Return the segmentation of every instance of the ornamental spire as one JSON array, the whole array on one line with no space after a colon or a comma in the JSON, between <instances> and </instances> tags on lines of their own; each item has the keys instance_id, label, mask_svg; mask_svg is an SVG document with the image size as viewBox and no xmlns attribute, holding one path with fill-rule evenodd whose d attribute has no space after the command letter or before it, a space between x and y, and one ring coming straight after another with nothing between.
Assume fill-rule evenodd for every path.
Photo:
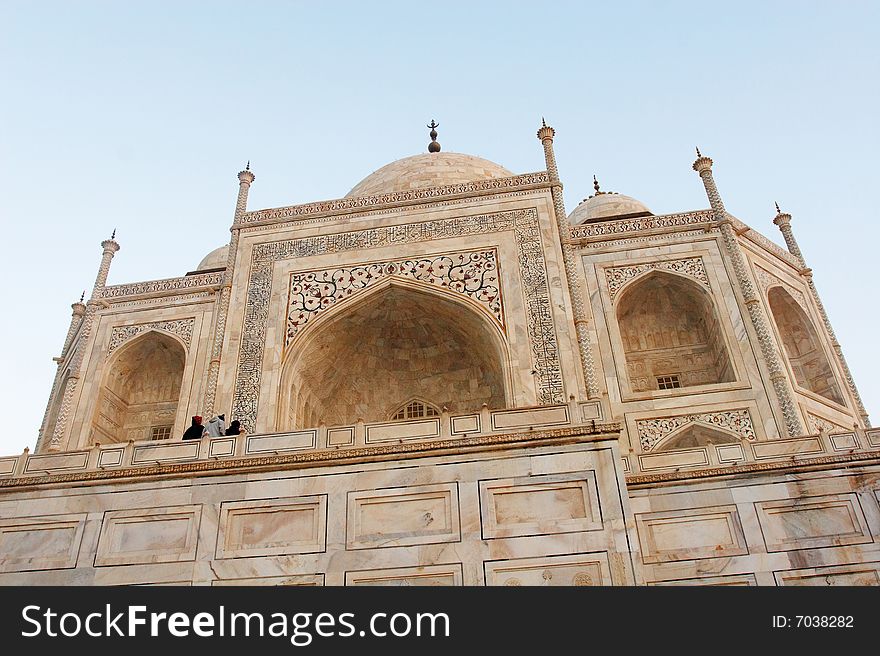
<instances>
[{"instance_id":1,"label":"ornamental spire","mask_svg":"<svg viewBox=\"0 0 880 656\"><path fill-rule=\"evenodd\" d=\"M429 134L431 141L428 146L428 153L435 153L440 152L441 148L440 144L436 141L438 134L436 128L440 126L432 119L431 123L427 127L431 130Z\"/></svg>"}]
</instances>

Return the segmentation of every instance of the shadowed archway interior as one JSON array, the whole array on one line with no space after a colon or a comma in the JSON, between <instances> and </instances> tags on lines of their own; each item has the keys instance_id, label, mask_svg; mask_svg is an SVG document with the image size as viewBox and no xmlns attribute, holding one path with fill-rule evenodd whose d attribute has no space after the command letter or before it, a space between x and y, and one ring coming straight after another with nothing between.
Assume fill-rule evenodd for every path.
<instances>
[{"instance_id":1,"label":"shadowed archway interior","mask_svg":"<svg viewBox=\"0 0 880 656\"><path fill-rule=\"evenodd\" d=\"M354 424L359 418L367 422L389 420L405 403L417 398L437 408L447 407L451 413L478 411L484 402L492 408L505 407L504 369L499 339L488 319L458 302L441 295L393 283L357 300L323 323L315 325L287 360L282 380L278 430L290 430L316 426L323 422L328 425Z\"/></svg>"},{"instance_id":2,"label":"shadowed archway interior","mask_svg":"<svg viewBox=\"0 0 880 656\"><path fill-rule=\"evenodd\" d=\"M185 363L185 349L176 339L158 332L149 331L121 347L105 377L98 401L98 407L92 426L91 442L122 442L130 440L164 439L171 437L178 405Z\"/></svg>"},{"instance_id":3,"label":"shadowed archway interior","mask_svg":"<svg viewBox=\"0 0 880 656\"><path fill-rule=\"evenodd\" d=\"M784 288L777 286L771 288L768 293L770 308L784 345L785 351L797 382L799 386L820 395L841 405L844 404L829 361L821 344L818 334L803 309Z\"/></svg>"},{"instance_id":4,"label":"shadowed archway interior","mask_svg":"<svg viewBox=\"0 0 880 656\"><path fill-rule=\"evenodd\" d=\"M696 283L677 275L655 271L634 282L624 290L617 308L618 323L625 353L630 386L636 392L694 386L733 381L734 377L721 326L710 296Z\"/></svg>"}]
</instances>

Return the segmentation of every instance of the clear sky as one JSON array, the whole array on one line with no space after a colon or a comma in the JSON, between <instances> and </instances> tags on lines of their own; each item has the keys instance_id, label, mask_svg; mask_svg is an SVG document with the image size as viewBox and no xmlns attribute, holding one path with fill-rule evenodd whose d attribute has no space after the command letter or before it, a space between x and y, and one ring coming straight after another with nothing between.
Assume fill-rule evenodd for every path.
<instances>
[{"instance_id":1,"label":"clear sky","mask_svg":"<svg viewBox=\"0 0 880 656\"><path fill-rule=\"evenodd\" d=\"M555 146L568 211L591 192L591 176L596 172L604 189L635 196L659 214L709 206L699 178L691 169L695 144L714 159L716 181L729 211L780 244L773 201L792 214L794 228L867 407L880 424L880 357L877 346L880 221L877 216L880 74L880 3L874 2L448 2L123 2L2 2L0 6L0 208L6 248L0 263L4 320L0 324L0 397L3 407L0 455L34 447L70 315L70 304L92 286L105 239L115 227L121 247L110 272L110 284L182 275L228 238L237 190L236 175L248 158L257 177L250 194L251 210L340 197L371 171L398 158L426 151L428 121L437 119L442 149L480 155L519 173L543 169L542 149L534 134L543 115L557 130Z\"/></svg>"}]
</instances>

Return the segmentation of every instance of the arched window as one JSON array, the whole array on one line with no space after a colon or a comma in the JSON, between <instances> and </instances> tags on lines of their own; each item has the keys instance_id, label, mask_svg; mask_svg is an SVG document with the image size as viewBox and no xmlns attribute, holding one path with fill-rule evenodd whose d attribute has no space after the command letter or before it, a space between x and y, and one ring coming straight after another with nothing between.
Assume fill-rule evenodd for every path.
<instances>
[{"instance_id":1,"label":"arched window","mask_svg":"<svg viewBox=\"0 0 880 656\"><path fill-rule=\"evenodd\" d=\"M345 302L334 314L308 327L286 359L280 387L276 430L298 430L324 423L329 426L353 424L360 419L366 422L437 415L444 405L453 413L477 412L484 403L493 408L505 407L503 343L491 319L450 295L401 283L391 283Z\"/></svg>"},{"instance_id":2,"label":"arched window","mask_svg":"<svg viewBox=\"0 0 880 656\"><path fill-rule=\"evenodd\" d=\"M402 420L428 417L439 416L440 412L433 406L425 402L418 399L415 399L403 405L395 412L391 418L393 420Z\"/></svg>"},{"instance_id":3,"label":"arched window","mask_svg":"<svg viewBox=\"0 0 880 656\"><path fill-rule=\"evenodd\" d=\"M153 440L168 439L172 435L180 394L186 355L183 346L172 337L155 331L149 331L123 345L110 362L98 400L98 407L93 421L91 439L102 443L132 440Z\"/></svg>"},{"instance_id":4,"label":"arched window","mask_svg":"<svg viewBox=\"0 0 880 656\"><path fill-rule=\"evenodd\" d=\"M802 308L784 288L776 286L769 289L768 296L770 308L784 346L787 357L798 385L839 404L844 404L836 379L819 337L812 323Z\"/></svg>"},{"instance_id":5,"label":"arched window","mask_svg":"<svg viewBox=\"0 0 880 656\"><path fill-rule=\"evenodd\" d=\"M617 318L624 349L630 387L635 392L654 390L664 390L733 381L734 377L721 326L712 301L707 292L694 281L661 271L654 271L633 283L623 291L618 301Z\"/></svg>"}]
</instances>

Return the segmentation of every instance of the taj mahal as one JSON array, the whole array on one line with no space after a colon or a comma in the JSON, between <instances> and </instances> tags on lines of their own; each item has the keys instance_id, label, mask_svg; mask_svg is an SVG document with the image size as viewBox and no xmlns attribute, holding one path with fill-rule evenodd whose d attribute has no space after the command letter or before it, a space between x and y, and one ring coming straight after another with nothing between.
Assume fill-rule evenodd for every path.
<instances>
[{"instance_id":1,"label":"taj mahal","mask_svg":"<svg viewBox=\"0 0 880 656\"><path fill-rule=\"evenodd\" d=\"M696 151L693 181L705 189L707 207L657 216L640 200L586 182L581 203L567 211L554 152L555 130L544 122L521 143L543 155L544 170L519 174L477 156L442 151L435 121L431 121L427 151L381 166L341 198L271 209L249 209L247 197L259 171L241 170L228 239L177 278L107 285L108 273L120 246L114 236L102 242L93 290L76 303L56 360L57 370L34 451L0 456L0 584L5 585L660 585L880 585L880 430L872 426L793 230L794 218L778 207L760 223L779 227L785 250L726 211L713 171L713 159ZM238 420L242 432L181 439L194 418Z\"/></svg>"}]
</instances>

